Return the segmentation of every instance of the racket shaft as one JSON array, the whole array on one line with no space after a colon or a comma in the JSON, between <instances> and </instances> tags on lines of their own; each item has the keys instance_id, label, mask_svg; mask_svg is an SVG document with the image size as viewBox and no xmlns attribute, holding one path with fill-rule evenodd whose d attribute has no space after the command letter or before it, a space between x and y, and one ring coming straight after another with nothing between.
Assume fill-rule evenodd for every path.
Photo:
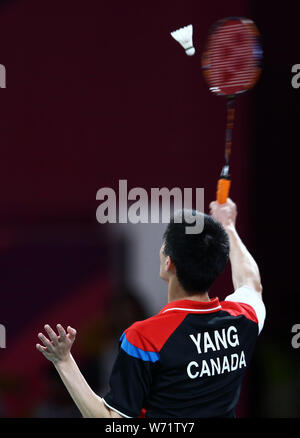
<instances>
[{"instance_id":1,"label":"racket shaft","mask_svg":"<svg viewBox=\"0 0 300 438\"><path fill-rule=\"evenodd\" d=\"M229 179L221 178L218 180L217 191L217 200L219 204L225 204L229 195L231 182Z\"/></svg>"},{"instance_id":2,"label":"racket shaft","mask_svg":"<svg viewBox=\"0 0 300 438\"><path fill-rule=\"evenodd\" d=\"M222 170L221 176L218 181L217 192L217 201L221 204L226 203L229 194L231 182L229 175L229 159L231 154L232 138L232 133L234 125L235 115L235 95L233 98L232 96L227 98L227 115L226 126L225 149L225 160L226 164Z\"/></svg>"},{"instance_id":3,"label":"racket shaft","mask_svg":"<svg viewBox=\"0 0 300 438\"><path fill-rule=\"evenodd\" d=\"M226 126L225 147L225 159L228 164L228 162L231 154L232 138L232 132L234 127L235 115L235 97L229 97L231 98L227 98L227 111Z\"/></svg>"}]
</instances>

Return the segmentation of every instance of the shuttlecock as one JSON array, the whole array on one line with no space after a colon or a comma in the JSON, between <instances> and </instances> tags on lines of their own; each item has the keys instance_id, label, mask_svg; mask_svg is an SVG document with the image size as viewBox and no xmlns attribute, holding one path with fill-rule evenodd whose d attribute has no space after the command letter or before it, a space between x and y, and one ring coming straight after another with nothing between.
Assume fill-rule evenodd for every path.
<instances>
[{"instance_id":1,"label":"shuttlecock","mask_svg":"<svg viewBox=\"0 0 300 438\"><path fill-rule=\"evenodd\" d=\"M173 38L184 48L187 55L191 56L195 54L195 49L193 45L193 27L192 25L188 25L170 33Z\"/></svg>"}]
</instances>

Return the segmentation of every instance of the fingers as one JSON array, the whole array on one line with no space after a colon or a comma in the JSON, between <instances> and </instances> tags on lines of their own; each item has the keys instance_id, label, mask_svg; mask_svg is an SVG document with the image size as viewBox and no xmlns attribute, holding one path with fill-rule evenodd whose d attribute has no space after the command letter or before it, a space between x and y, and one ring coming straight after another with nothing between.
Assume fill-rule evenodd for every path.
<instances>
[{"instance_id":1,"label":"fingers","mask_svg":"<svg viewBox=\"0 0 300 438\"><path fill-rule=\"evenodd\" d=\"M234 203L229 197L228 200L229 205L237 211L237 207L236 203Z\"/></svg>"},{"instance_id":2,"label":"fingers","mask_svg":"<svg viewBox=\"0 0 300 438\"><path fill-rule=\"evenodd\" d=\"M64 341L66 337L66 332L64 328L63 328L61 324L57 324L57 327L56 325L59 335L60 339L58 340L63 341Z\"/></svg>"},{"instance_id":3,"label":"fingers","mask_svg":"<svg viewBox=\"0 0 300 438\"><path fill-rule=\"evenodd\" d=\"M65 341L67 338L71 341L74 342L77 333L75 329L69 326L67 328L67 333L60 323L56 325L59 336L56 333L47 323L44 327L49 337L49 339L42 333L37 334L39 339L40 339L44 346L39 345L41 344L36 344L36 348L41 352L49 351L53 353L56 347L58 347L60 343Z\"/></svg>"},{"instance_id":4,"label":"fingers","mask_svg":"<svg viewBox=\"0 0 300 438\"><path fill-rule=\"evenodd\" d=\"M229 207L234 208L232 207L236 208L236 204L229 198L227 198L227 200L224 204L220 204L216 201L212 201L209 205L210 211L215 212L217 208L219 209L223 209Z\"/></svg>"},{"instance_id":5,"label":"fingers","mask_svg":"<svg viewBox=\"0 0 300 438\"><path fill-rule=\"evenodd\" d=\"M39 333L38 336L41 341L48 350L48 351L53 352L53 346L51 342L41 333Z\"/></svg>"},{"instance_id":6,"label":"fingers","mask_svg":"<svg viewBox=\"0 0 300 438\"><path fill-rule=\"evenodd\" d=\"M75 329L69 326L67 327L67 331L71 340L73 341L75 339L76 335L76 333L77 333Z\"/></svg>"},{"instance_id":7,"label":"fingers","mask_svg":"<svg viewBox=\"0 0 300 438\"><path fill-rule=\"evenodd\" d=\"M47 347L43 346L39 345L41 344L36 344L36 346L37 350L43 353L43 352L47 351Z\"/></svg>"},{"instance_id":8,"label":"fingers","mask_svg":"<svg viewBox=\"0 0 300 438\"><path fill-rule=\"evenodd\" d=\"M39 344L36 344L36 349L40 352L49 360L51 360L52 356L52 353L48 351L47 347L45 347Z\"/></svg>"},{"instance_id":9,"label":"fingers","mask_svg":"<svg viewBox=\"0 0 300 438\"><path fill-rule=\"evenodd\" d=\"M36 344L36 349L43 354L48 358L48 357L53 353L49 352L48 348L39 344Z\"/></svg>"},{"instance_id":10,"label":"fingers","mask_svg":"<svg viewBox=\"0 0 300 438\"><path fill-rule=\"evenodd\" d=\"M76 336L76 330L68 326L67 330L64 329L61 324L57 324L57 328L58 334L51 328L49 324L46 324L44 327L48 335L48 337L41 333L38 334L38 337L42 344L36 344L36 349L40 352L50 361L57 363L64 360L68 358L70 354L70 350L72 346Z\"/></svg>"},{"instance_id":11,"label":"fingers","mask_svg":"<svg viewBox=\"0 0 300 438\"><path fill-rule=\"evenodd\" d=\"M212 210L216 207L217 203L217 201L213 201L209 204L209 208Z\"/></svg>"},{"instance_id":12,"label":"fingers","mask_svg":"<svg viewBox=\"0 0 300 438\"><path fill-rule=\"evenodd\" d=\"M212 201L209 206L210 210L209 212L211 216L215 217L219 210L220 206L217 201Z\"/></svg>"},{"instance_id":13,"label":"fingers","mask_svg":"<svg viewBox=\"0 0 300 438\"><path fill-rule=\"evenodd\" d=\"M49 325L45 325L44 327L51 341L53 342L54 346L57 346L58 342L58 338L56 333L55 332Z\"/></svg>"}]
</instances>

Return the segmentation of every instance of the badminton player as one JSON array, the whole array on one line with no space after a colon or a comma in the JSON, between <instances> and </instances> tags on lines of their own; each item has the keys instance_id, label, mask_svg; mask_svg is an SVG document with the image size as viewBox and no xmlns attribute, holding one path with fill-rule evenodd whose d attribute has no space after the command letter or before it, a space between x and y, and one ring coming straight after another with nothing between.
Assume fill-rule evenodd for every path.
<instances>
[{"instance_id":1,"label":"badminton player","mask_svg":"<svg viewBox=\"0 0 300 438\"><path fill-rule=\"evenodd\" d=\"M76 330L69 326L66 330L59 324L54 331L49 325L45 325L46 336L39 332L40 343L35 346L45 357L53 363L68 391L84 417L113 418L131 417L167 418L235 417L235 408L238 401L243 376L250 360L257 337L264 326L265 308L262 299L262 287L258 266L239 237L235 226L237 211L235 203L229 198L225 204L210 203L210 215L204 215L204 230L198 234L186 234L184 219L181 224L172 219L166 228L160 253L160 277L168 283L168 304L156 315L143 321L138 321L124 331L120 339L120 348L111 373L109 393L102 398L90 388L71 354L71 348L76 338ZM224 269L229 257L230 259L234 292L226 297L225 301L209 297L209 288Z\"/></svg>"}]
</instances>

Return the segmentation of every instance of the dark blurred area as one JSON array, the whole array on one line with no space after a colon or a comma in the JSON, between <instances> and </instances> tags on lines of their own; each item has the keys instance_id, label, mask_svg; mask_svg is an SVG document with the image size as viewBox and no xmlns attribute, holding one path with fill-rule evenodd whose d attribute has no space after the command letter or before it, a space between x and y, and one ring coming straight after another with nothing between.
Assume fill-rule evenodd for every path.
<instances>
[{"instance_id":1,"label":"dark blurred area","mask_svg":"<svg viewBox=\"0 0 300 438\"><path fill-rule=\"evenodd\" d=\"M297 152L299 133L300 107L300 91L292 87L292 66L299 63L298 22L300 8L297 2L285 2L284 5L273 4L272 8L255 0L253 7L253 16L261 32L264 49L264 64L262 77L252 94L252 146L250 150L251 162L248 199L251 205L250 214L253 239L251 249L260 265L268 316L254 357L253 380L252 415L268 417L300 417L300 352L291 345L292 334L291 330L293 325L299 323L298 255L300 242L298 230L298 169Z\"/></svg>"},{"instance_id":2,"label":"dark blurred area","mask_svg":"<svg viewBox=\"0 0 300 438\"><path fill-rule=\"evenodd\" d=\"M233 136L232 173L233 179L231 196L239 206L238 231L260 266L267 309L267 319L246 378L238 408L238 416L299 417L300 355L291 346L291 326L297 323L298 291L297 285L298 241L294 218L297 207L296 159L299 112L299 91L291 87L291 66L300 62L297 45L297 17L294 6L282 8L256 1L200 2L196 1L134 2L64 1L9 0L0 2L0 63L6 67L8 88L0 90L0 191L1 203L0 226L0 322L7 330L7 348L0 350L0 417L76 417L80 416L54 369L35 349L37 334L45 323L71 325L78 331L73 355L91 387L102 396L107 391L110 371L117 352L119 335L131 324L160 310L158 303L166 304L168 290L152 301L151 282L143 288L136 280L136 259L156 273L159 247L149 254L147 243L137 246L143 233L123 235L115 232L114 225L107 227L96 222L96 191L103 186L117 189L119 179L128 179L128 187L181 187L205 187L205 210L215 198L216 183L223 163L225 116L225 101L210 94L201 72L201 54L209 27L218 19L227 16L245 16L254 19L263 37L264 57L263 75L255 89L238 98L236 124ZM190 23L194 25L195 57L187 57L182 48L169 35L173 30ZM229 266L211 290L211 295L223 298L232 291ZM279 32L279 21L285 30Z\"/></svg>"}]
</instances>

